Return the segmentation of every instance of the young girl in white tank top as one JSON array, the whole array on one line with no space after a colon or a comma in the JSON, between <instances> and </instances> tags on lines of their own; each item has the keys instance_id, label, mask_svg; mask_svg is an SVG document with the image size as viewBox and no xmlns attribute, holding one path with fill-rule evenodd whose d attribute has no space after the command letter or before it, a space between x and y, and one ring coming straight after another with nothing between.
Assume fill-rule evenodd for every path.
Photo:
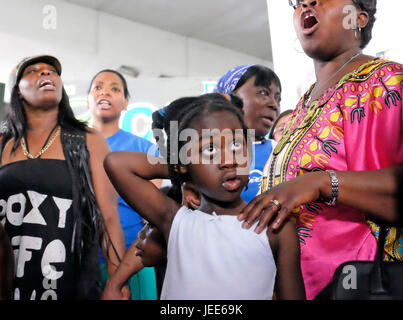
<instances>
[{"instance_id":1,"label":"young girl in white tank top","mask_svg":"<svg viewBox=\"0 0 403 320\"><path fill-rule=\"evenodd\" d=\"M268 228L259 234L250 229L244 229L237 217L246 204L239 195L248 183L249 159L247 147L248 135L241 111L235 105L240 103L236 98L218 94L208 94L199 97L178 99L164 109L164 129L167 134L166 160L134 152L114 152L108 155L104 163L107 172L115 187L127 203L162 232L168 244L168 262L161 299L182 300L225 300L272 299L274 289L277 299L305 299L305 294L299 262L299 245L294 224L288 221L278 232ZM190 182L199 190L201 201L197 211L181 206L181 187L184 182ZM149 181L156 178L171 178L174 197L168 197Z\"/></svg>"}]
</instances>

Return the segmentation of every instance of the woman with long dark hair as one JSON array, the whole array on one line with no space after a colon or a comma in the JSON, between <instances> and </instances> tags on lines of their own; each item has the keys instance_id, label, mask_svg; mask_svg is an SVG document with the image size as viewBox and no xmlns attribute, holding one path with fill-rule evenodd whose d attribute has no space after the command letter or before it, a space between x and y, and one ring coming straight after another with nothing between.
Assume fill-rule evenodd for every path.
<instances>
[{"instance_id":1,"label":"woman with long dark hair","mask_svg":"<svg viewBox=\"0 0 403 320\"><path fill-rule=\"evenodd\" d=\"M23 59L13 71L10 79L11 101L6 119L4 136L1 142L0 191L0 202L6 207L4 226L16 256L15 275L13 281L13 299L29 300L50 299L99 299L101 293L99 263L99 247L101 243L108 260L108 271L114 272L125 249L124 239L117 211L117 194L106 175L102 165L103 160L110 149L102 136L75 118L61 79L61 64L54 56L42 55Z\"/></svg>"}]
</instances>

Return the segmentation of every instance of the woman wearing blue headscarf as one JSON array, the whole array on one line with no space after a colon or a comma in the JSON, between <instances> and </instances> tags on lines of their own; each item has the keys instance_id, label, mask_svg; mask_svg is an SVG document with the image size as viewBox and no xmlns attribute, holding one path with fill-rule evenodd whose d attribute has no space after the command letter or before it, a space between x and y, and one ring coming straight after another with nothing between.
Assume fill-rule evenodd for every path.
<instances>
[{"instance_id":1,"label":"woman wearing blue headscarf","mask_svg":"<svg viewBox=\"0 0 403 320\"><path fill-rule=\"evenodd\" d=\"M263 168L269 157L272 151L272 141L267 138L270 129L280 112L281 90L281 82L277 75L270 69L261 65L249 65L238 66L229 70L218 82L216 92L224 94L231 94L239 97L242 101L245 122L249 129L254 129L255 133L253 139L254 146L253 151L253 161L251 166L248 187L241 195L244 201L249 202L258 194L261 186Z\"/></svg>"}]
</instances>

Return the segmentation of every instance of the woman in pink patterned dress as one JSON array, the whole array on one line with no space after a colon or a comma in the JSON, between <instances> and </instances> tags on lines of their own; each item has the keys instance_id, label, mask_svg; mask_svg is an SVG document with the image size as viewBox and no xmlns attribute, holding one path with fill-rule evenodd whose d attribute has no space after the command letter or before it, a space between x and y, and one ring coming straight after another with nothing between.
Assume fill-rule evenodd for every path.
<instances>
[{"instance_id":1,"label":"woman in pink patterned dress","mask_svg":"<svg viewBox=\"0 0 403 320\"><path fill-rule=\"evenodd\" d=\"M330 281L337 266L348 260L373 260L377 246L376 237L379 228L371 219L394 223L399 222L396 193L398 189L397 175L402 170L403 156L402 102L403 65L364 55L361 51L371 39L371 31L375 20L376 0L364 0L300 1L289 1L294 7L294 24L297 35L306 54L313 59L317 81L300 100L265 168L261 195L257 197L244 209L240 219L245 220L244 227L248 229L259 216L260 221L256 229L258 233L273 219L271 225L276 230L288 216L296 222L301 245L301 265L308 299L313 299ZM400 228L389 228L385 251L387 260L403 260L403 238L399 238ZM352 29L343 26L345 15L342 9L347 5L355 5L356 26Z\"/></svg>"}]
</instances>

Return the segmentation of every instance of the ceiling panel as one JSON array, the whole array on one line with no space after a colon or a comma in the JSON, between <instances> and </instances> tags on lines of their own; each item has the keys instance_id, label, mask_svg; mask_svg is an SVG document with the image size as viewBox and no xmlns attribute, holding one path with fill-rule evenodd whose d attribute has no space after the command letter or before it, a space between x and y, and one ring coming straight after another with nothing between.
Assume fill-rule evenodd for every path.
<instances>
[{"instance_id":1,"label":"ceiling panel","mask_svg":"<svg viewBox=\"0 0 403 320\"><path fill-rule=\"evenodd\" d=\"M111 14L167 31L194 38L225 47L270 61L272 61L270 42L270 36L266 0L146 0L63 0L65 1Z\"/></svg>"}]
</instances>

